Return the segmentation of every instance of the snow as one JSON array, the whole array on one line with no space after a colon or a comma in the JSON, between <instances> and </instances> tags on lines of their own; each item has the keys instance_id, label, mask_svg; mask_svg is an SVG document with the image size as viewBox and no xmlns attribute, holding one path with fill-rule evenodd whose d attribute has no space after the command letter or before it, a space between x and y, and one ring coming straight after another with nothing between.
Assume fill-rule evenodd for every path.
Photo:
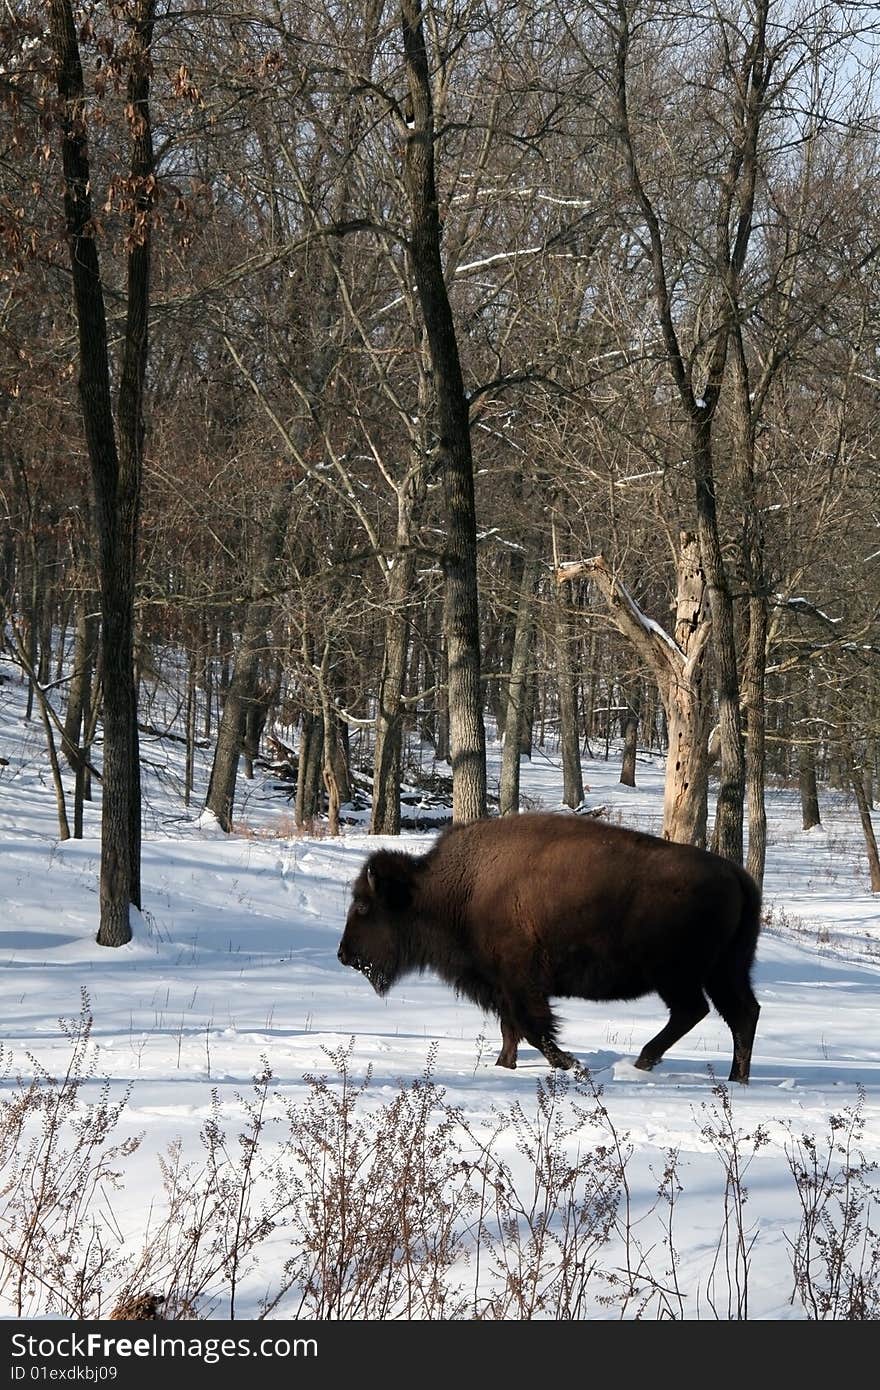
<instances>
[{"instance_id":1,"label":"snow","mask_svg":"<svg viewBox=\"0 0 880 1390\"><path fill-rule=\"evenodd\" d=\"M457 266L455 271L455 275L461 275L496 264L514 260L520 257L538 255L545 249L541 244L531 247L521 248L499 253Z\"/></svg>"},{"instance_id":2,"label":"snow","mask_svg":"<svg viewBox=\"0 0 880 1390\"><path fill-rule=\"evenodd\" d=\"M802 610L817 616L827 623L834 625L841 623L843 619L829 616L809 600L802 596L786 597L779 595L778 597L786 607Z\"/></svg>"},{"instance_id":3,"label":"snow","mask_svg":"<svg viewBox=\"0 0 880 1390\"><path fill-rule=\"evenodd\" d=\"M634 482L642 481L648 478L661 477L665 474L663 469L655 469L645 472L633 474L618 478L613 479L614 486L619 487L627 485Z\"/></svg>"},{"instance_id":4,"label":"snow","mask_svg":"<svg viewBox=\"0 0 880 1390\"><path fill-rule=\"evenodd\" d=\"M540 191L530 187L518 188L503 186L497 188L491 187L479 189L456 195L451 199L451 204L470 203L477 197L486 200L493 200L502 197L515 197L532 199L558 206L586 209L594 206L594 200L565 197Z\"/></svg>"},{"instance_id":5,"label":"snow","mask_svg":"<svg viewBox=\"0 0 880 1390\"><path fill-rule=\"evenodd\" d=\"M619 589L623 594L633 615L645 630L659 637L676 655L682 662L686 659L681 648L664 628L643 611L632 595L619 579L616 582Z\"/></svg>"},{"instance_id":6,"label":"snow","mask_svg":"<svg viewBox=\"0 0 880 1390\"><path fill-rule=\"evenodd\" d=\"M0 1039L25 1077L38 1064L63 1075L71 1049L56 1020L76 1017L85 988L94 1019L97 1067L82 1093L93 1100L105 1075L115 1099L131 1088L120 1128L144 1136L138 1151L124 1161L120 1189L112 1194L114 1218L127 1232L144 1232L150 1207L162 1202L158 1158L176 1138L193 1158L216 1091L232 1135L263 1057L274 1073L272 1106L305 1100L310 1072L336 1077L328 1053L350 1047L349 1066L356 1080L372 1068L372 1103L385 1103L423 1072L433 1047L433 1078L473 1131L489 1137L512 1105L534 1122L547 1066L534 1050L522 1046L516 1072L495 1069L498 1026L429 975L406 980L380 1001L365 980L335 959L351 884L367 852L382 843L422 853L435 832L370 840L362 823L346 826L340 839L293 834L292 810L271 779L239 782L234 835L225 837L203 811L209 753L200 750L199 782L191 809L182 804L182 746L144 736L143 913L132 912L133 942L113 951L97 946L99 809L87 806L84 840L59 842L40 724L24 724L25 689L7 665L0 690L0 802L0 882L5 910L0 935ZM863 1134L858 1146L869 1162L880 1157L880 927L854 808L841 793L822 795L824 826L801 832L796 789L776 788L770 793L766 926L759 945L754 988L762 1005L749 1088L728 1088L731 1121L746 1135L767 1131L748 1166L746 1221L751 1243L750 1317L766 1319L802 1318L805 1310L792 1293L790 1245L798 1230L799 1200L786 1155L799 1135L827 1136L830 1119L863 1102ZM719 1288L718 1245L724 1230L724 1166L708 1134L719 1117L715 1078L726 1078L730 1062L729 1032L714 1012L679 1042L652 1074L633 1068L640 1047L666 1019L656 996L630 1002L558 1001L562 1042L590 1069L611 1121L633 1150L627 1171L639 1239L663 1271L663 1208L656 1196L670 1149L678 1153L675 1241L684 1317L707 1316L707 1290ZM618 785L618 763L584 758L588 807L606 804L613 819L656 833L662 812L663 760L640 754L635 789ZM262 1249L258 1273L240 1291L239 1316L253 1317L293 1247L282 1230ZM552 747L522 766L523 791L529 805L560 810L561 771ZM514 1168L524 1162L514 1131L501 1125L495 1147ZM489 739L490 768L497 779L501 745ZM587 1130L576 1126L565 1142L579 1152ZM596 1307L594 1316L618 1317L614 1303Z\"/></svg>"}]
</instances>

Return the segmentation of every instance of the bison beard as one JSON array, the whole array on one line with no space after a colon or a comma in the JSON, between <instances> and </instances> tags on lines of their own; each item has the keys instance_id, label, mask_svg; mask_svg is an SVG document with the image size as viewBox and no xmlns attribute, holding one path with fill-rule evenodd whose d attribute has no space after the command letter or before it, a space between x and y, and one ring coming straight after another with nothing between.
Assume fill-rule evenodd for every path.
<instances>
[{"instance_id":1,"label":"bison beard","mask_svg":"<svg viewBox=\"0 0 880 1390\"><path fill-rule=\"evenodd\" d=\"M352 900L338 954L340 962L362 972L381 997L405 974L430 970L501 1021L502 1047L496 1064L514 1068L522 1038L541 1051L552 1066L571 1067L576 1060L557 1046L557 1023L548 1001L554 995L596 1000L631 999L656 992L671 1011L667 1024L642 1050L635 1066L648 1070L709 1012L708 997L731 1029L734 1048L730 1079L747 1082L759 1008L749 981L760 925L760 893L745 870L708 852L573 815L539 814L481 821L445 830L424 857L381 850L370 856L353 885Z\"/></svg>"},{"instance_id":2,"label":"bison beard","mask_svg":"<svg viewBox=\"0 0 880 1390\"><path fill-rule=\"evenodd\" d=\"M381 998L388 994L394 982L376 966L366 960L353 959L345 962L365 977L374 989L377 995Z\"/></svg>"}]
</instances>

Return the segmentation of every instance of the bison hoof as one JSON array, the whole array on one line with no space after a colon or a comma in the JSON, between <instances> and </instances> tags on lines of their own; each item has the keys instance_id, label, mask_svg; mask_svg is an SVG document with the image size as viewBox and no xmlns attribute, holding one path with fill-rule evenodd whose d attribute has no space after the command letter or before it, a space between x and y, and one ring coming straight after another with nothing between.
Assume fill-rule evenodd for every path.
<instances>
[{"instance_id":1,"label":"bison hoof","mask_svg":"<svg viewBox=\"0 0 880 1390\"><path fill-rule=\"evenodd\" d=\"M559 1051L548 1055L547 1059L551 1066L566 1070L570 1069L577 1064L577 1059L572 1055Z\"/></svg>"},{"instance_id":2,"label":"bison hoof","mask_svg":"<svg viewBox=\"0 0 880 1390\"><path fill-rule=\"evenodd\" d=\"M510 1059L501 1054L494 1065L512 1070L516 1069L517 1065L516 1059Z\"/></svg>"},{"instance_id":3,"label":"bison hoof","mask_svg":"<svg viewBox=\"0 0 880 1390\"><path fill-rule=\"evenodd\" d=\"M651 1071L659 1063L660 1058L653 1058L649 1056L641 1055L634 1063L635 1068L640 1070Z\"/></svg>"}]
</instances>

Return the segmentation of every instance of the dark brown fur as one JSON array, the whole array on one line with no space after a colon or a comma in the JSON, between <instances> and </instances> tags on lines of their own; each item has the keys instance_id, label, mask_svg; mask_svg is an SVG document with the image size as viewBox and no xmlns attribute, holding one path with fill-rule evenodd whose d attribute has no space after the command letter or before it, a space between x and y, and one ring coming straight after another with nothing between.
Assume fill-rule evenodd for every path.
<instances>
[{"instance_id":1,"label":"dark brown fur","mask_svg":"<svg viewBox=\"0 0 880 1390\"><path fill-rule=\"evenodd\" d=\"M747 1082L759 1008L749 982L760 922L760 891L745 870L711 853L589 819L563 814L531 814L478 822L445 830L424 857L382 850L370 855L353 886L352 901L338 954L341 962L363 972L381 995L405 974L430 970L501 1021L502 1044L498 1065L514 1068L521 1038L540 1050L553 1066L570 1067L575 1059L556 1046L557 1024L548 1000L555 995L595 1000L632 999L656 992L671 1011L667 1025L644 1046L635 1066L648 1070L710 1011L706 995L730 1027L735 1047L730 1079Z\"/></svg>"}]
</instances>

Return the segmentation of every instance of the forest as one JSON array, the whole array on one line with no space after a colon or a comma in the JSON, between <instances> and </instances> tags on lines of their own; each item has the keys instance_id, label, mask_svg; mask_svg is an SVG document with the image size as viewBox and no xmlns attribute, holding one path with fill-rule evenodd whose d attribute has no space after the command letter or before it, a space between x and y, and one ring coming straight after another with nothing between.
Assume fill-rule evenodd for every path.
<instances>
[{"instance_id":1,"label":"forest","mask_svg":"<svg viewBox=\"0 0 880 1390\"><path fill-rule=\"evenodd\" d=\"M662 834L715 849L764 878L767 786L799 786L804 828L820 823L824 788L854 796L876 893L880 867L870 812L880 765L880 523L876 434L880 396L880 128L876 7L802 0L316 0L7 1L0 13L0 585L5 653L27 683L27 718L41 721L63 839L83 835L84 803L102 796L99 943L124 944L141 897L140 736L173 730L186 743L185 800L194 797L196 751L212 758L205 807L224 832L235 831L237 797L259 758L288 772L296 828L322 823L334 835L359 797L375 834L398 834L406 789L450 798L457 821L520 809L522 758L559 755L567 807L589 809L580 761L623 746L622 783L634 781L637 749L666 757ZM486 731L504 743L499 775L487 777Z\"/></svg>"}]
</instances>

